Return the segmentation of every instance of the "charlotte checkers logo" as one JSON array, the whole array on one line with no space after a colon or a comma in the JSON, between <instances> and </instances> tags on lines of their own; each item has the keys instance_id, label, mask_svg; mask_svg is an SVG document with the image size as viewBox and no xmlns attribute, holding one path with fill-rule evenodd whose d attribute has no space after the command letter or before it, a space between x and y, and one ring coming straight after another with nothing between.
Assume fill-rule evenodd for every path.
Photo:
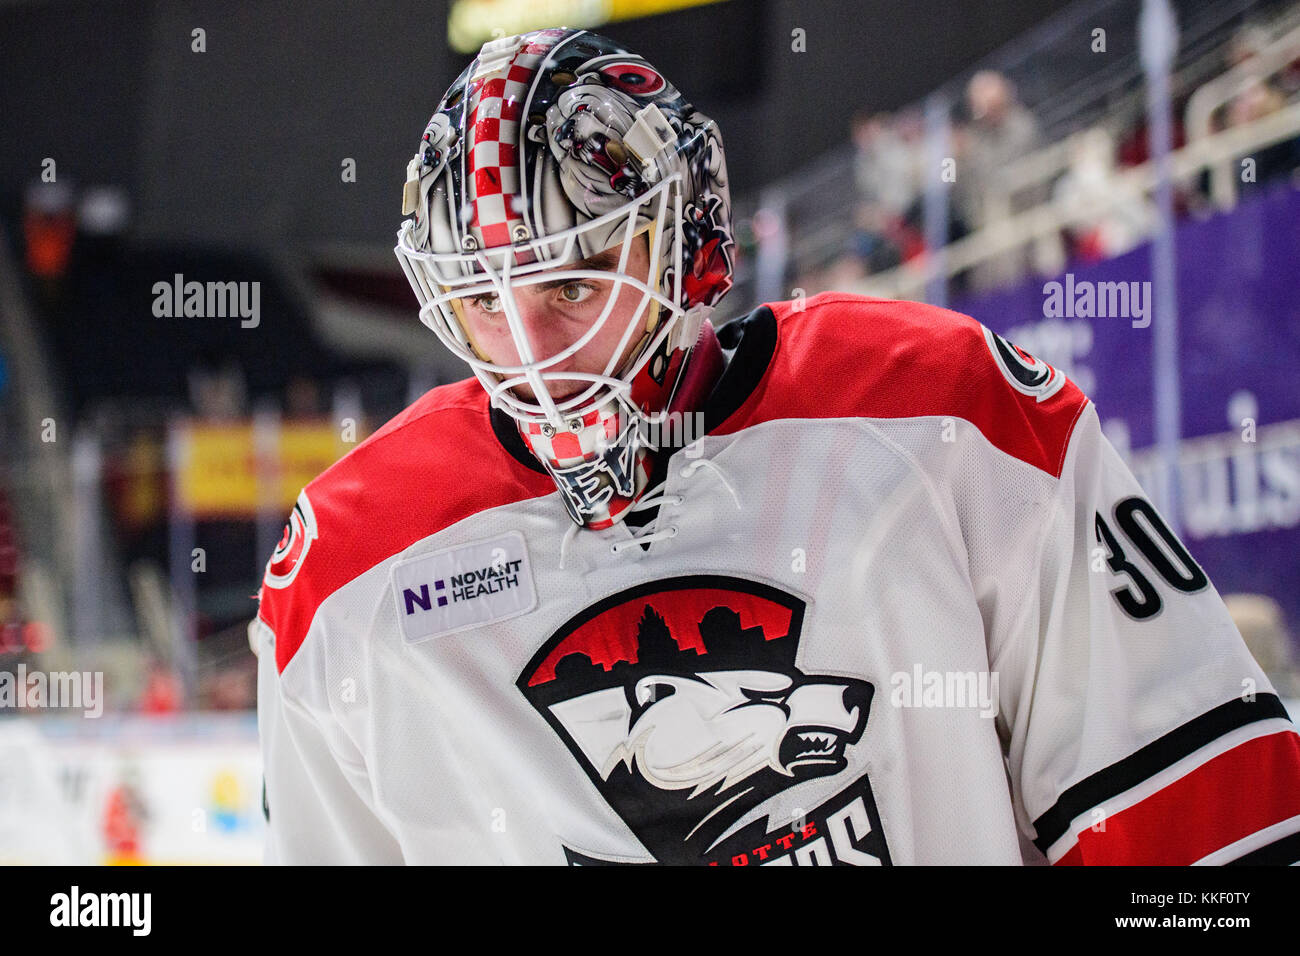
<instances>
[{"instance_id":1,"label":"charlotte checkers logo","mask_svg":"<svg viewBox=\"0 0 1300 956\"><path fill-rule=\"evenodd\" d=\"M807 670L796 664L806 603L802 598L764 583L719 575L687 575L648 582L606 597L573 616L542 645L518 677L515 684L553 730L611 808L622 818L646 852L617 860L563 839L563 850L571 865L634 863L726 865L889 865L890 858L874 797L857 746L867 728L874 685L865 680Z\"/></svg>"},{"instance_id":2,"label":"charlotte checkers logo","mask_svg":"<svg viewBox=\"0 0 1300 956\"><path fill-rule=\"evenodd\" d=\"M488 595L496 594L520 584L519 572L522 561L518 559L511 561L502 561L465 573L451 575L449 579L437 579L433 581L434 590L431 595L428 583L420 584L418 591L408 587L403 589L402 595L407 615L414 614L417 607L426 611L431 610L434 600L439 608L447 607L450 601L466 601Z\"/></svg>"}]
</instances>

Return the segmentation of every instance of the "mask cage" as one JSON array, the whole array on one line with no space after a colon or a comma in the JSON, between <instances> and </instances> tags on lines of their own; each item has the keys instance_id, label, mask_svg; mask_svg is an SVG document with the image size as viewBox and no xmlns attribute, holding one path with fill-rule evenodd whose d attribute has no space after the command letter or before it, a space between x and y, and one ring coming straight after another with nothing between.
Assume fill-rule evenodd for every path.
<instances>
[{"instance_id":1,"label":"mask cage","mask_svg":"<svg viewBox=\"0 0 1300 956\"><path fill-rule=\"evenodd\" d=\"M492 403L520 421L547 421L558 428L569 418L618 398L638 416L647 417L628 400L631 382L686 314L680 304L682 275L681 173L666 178L634 201L603 216L547 236L483 250L468 248L474 237L465 234L465 253L431 253L413 247L414 219L402 223L394 251L420 303L420 318L455 356L468 363L489 394ZM595 279L614 283L599 317L577 340L553 355L538 357L520 318L514 287L566 279ZM504 366L484 359L475 352L453 301L483 294L498 295L521 364ZM608 321L625 285L641 292L641 298L603 372L544 371L582 349ZM616 270L565 269L561 263L582 261L580 238L587 233L622 235L622 253ZM647 228L638 226L644 218L649 220L650 283L625 273L633 239ZM654 333L619 376L613 369L637 329ZM548 382L591 382L588 387L558 403L551 397ZM669 296L659 290L665 242L672 242L672 289ZM510 390L525 383L532 387L536 400L524 400ZM646 310L653 304L659 306L656 327L647 329ZM672 223L671 237L663 227L666 220Z\"/></svg>"}]
</instances>

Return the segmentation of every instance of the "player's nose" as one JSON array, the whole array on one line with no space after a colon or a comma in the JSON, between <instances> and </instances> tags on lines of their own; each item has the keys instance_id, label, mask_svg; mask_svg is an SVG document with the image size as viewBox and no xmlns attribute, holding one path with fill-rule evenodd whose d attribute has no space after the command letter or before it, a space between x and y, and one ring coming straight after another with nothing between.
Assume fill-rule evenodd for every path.
<instances>
[{"instance_id":1,"label":"player's nose","mask_svg":"<svg viewBox=\"0 0 1300 956\"><path fill-rule=\"evenodd\" d=\"M517 300L520 322L527 337L534 361L548 358L565 350L578 339L555 308L528 296L522 296ZM575 366L575 356L570 355L543 370L548 372L572 370Z\"/></svg>"}]
</instances>

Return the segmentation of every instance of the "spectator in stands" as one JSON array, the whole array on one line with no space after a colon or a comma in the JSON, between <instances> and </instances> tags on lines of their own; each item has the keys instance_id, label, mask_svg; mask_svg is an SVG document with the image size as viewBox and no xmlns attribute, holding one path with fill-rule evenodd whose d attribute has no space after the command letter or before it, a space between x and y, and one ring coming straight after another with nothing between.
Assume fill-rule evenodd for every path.
<instances>
[{"instance_id":1,"label":"spectator in stands","mask_svg":"<svg viewBox=\"0 0 1300 956\"><path fill-rule=\"evenodd\" d=\"M966 96L969 120L953 139L957 149L956 179L952 195L953 211L971 231L976 231L1007 215L1036 204L1046 198L1040 190L1016 190L1017 183L1007 181L1006 170L1014 161L1033 152L1041 144L1038 124L1030 112L1021 105L1009 80L995 71L984 70L976 73L969 82ZM977 270L973 280L975 287L987 288L1010 283L1025 272L1027 259L1025 251L1021 251L991 261ZM1016 195L1016 202L1010 201L1013 191Z\"/></svg>"},{"instance_id":2,"label":"spectator in stands","mask_svg":"<svg viewBox=\"0 0 1300 956\"><path fill-rule=\"evenodd\" d=\"M174 672L161 663L156 662L150 665L144 688L138 703L139 711L146 714L157 715L176 713L181 709L182 690L180 680Z\"/></svg>"},{"instance_id":3,"label":"spectator in stands","mask_svg":"<svg viewBox=\"0 0 1300 956\"><path fill-rule=\"evenodd\" d=\"M1226 106L1224 118L1225 129L1250 124L1282 109L1286 105L1284 96L1266 80L1258 78L1251 80ZM1296 155L1300 139L1294 138L1257 151L1254 155L1256 181L1261 182L1288 174L1300 165L1300 156Z\"/></svg>"},{"instance_id":4,"label":"spectator in stands","mask_svg":"<svg viewBox=\"0 0 1300 956\"><path fill-rule=\"evenodd\" d=\"M220 361L213 359L205 360L191 369L188 377L191 403L195 413L201 418L213 422L234 422L244 417L246 409L246 390L243 371L233 359L226 358Z\"/></svg>"},{"instance_id":5,"label":"spectator in stands","mask_svg":"<svg viewBox=\"0 0 1300 956\"><path fill-rule=\"evenodd\" d=\"M858 200L848 249L823 278L829 289L892 268L919 252L920 178L924 159L919 118L911 113L900 116L897 121L887 113L870 114L860 110L853 119L852 136L856 149L854 169Z\"/></svg>"},{"instance_id":6,"label":"spectator in stands","mask_svg":"<svg viewBox=\"0 0 1300 956\"><path fill-rule=\"evenodd\" d=\"M1076 137L1071 152L1070 166L1054 187L1054 199L1071 224L1066 230L1066 254L1070 259L1087 262L1097 261L1123 254L1142 242L1149 233L1155 211L1140 188L1125 188L1117 170L1114 142L1108 131L1101 127L1094 127Z\"/></svg>"},{"instance_id":7,"label":"spectator in stands","mask_svg":"<svg viewBox=\"0 0 1300 956\"><path fill-rule=\"evenodd\" d=\"M915 201L918 190L918 174L915 144L907 143L887 113L868 114L860 110L855 116L852 125L852 137L856 149L855 164L855 182L860 201L880 209L883 214L897 218L902 218Z\"/></svg>"},{"instance_id":8,"label":"spectator in stands","mask_svg":"<svg viewBox=\"0 0 1300 956\"><path fill-rule=\"evenodd\" d=\"M854 227L850 241L849 259L858 265L860 274L864 276L888 270L900 264L902 260L902 251L897 240L902 221L899 217L890 215L881 205L868 202L858 202L854 214Z\"/></svg>"},{"instance_id":9,"label":"spectator in stands","mask_svg":"<svg viewBox=\"0 0 1300 956\"><path fill-rule=\"evenodd\" d=\"M1225 69L1238 71L1245 78L1236 93L1215 115L1214 129L1223 130L1252 123L1284 108L1288 99L1300 91L1300 59L1277 70L1277 64L1265 64L1259 55L1272 44L1273 37L1266 28L1256 24L1242 27L1227 45L1224 57ZM1300 166L1300 138L1278 143L1258 151L1250 157L1255 160L1255 182L1261 182L1290 173ZM1201 177L1202 192L1208 192L1209 174Z\"/></svg>"}]
</instances>

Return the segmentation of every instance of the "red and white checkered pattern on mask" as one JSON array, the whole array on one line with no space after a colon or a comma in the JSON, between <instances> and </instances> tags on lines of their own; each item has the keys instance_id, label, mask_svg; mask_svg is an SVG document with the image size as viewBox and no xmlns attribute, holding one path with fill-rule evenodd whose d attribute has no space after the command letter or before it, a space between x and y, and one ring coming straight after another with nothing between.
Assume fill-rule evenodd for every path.
<instances>
[{"instance_id":1,"label":"red and white checkered pattern on mask","mask_svg":"<svg viewBox=\"0 0 1300 956\"><path fill-rule=\"evenodd\" d=\"M603 415L601 410L592 410L582 416L583 429L578 433L566 430L554 432L550 437L543 432L541 423L531 422L521 427L525 439L537 457L549 461L555 468L565 468L591 461L602 451L616 440L619 434L621 418L615 407ZM593 427L603 418L602 428ZM599 440L603 437L605 444L599 446Z\"/></svg>"},{"instance_id":2,"label":"red and white checkered pattern on mask","mask_svg":"<svg viewBox=\"0 0 1300 956\"><path fill-rule=\"evenodd\" d=\"M465 181L466 197L474 213L469 228L482 249L511 245L515 239L511 232L518 225L525 223L514 202L520 195L520 115L536 71L552 47L565 34L564 30L547 30L539 33L518 51L499 71L471 82L469 90L471 139ZM532 254L518 253L516 257L520 264L533 261Z\"/></svg>"},{"instance_id":3,"label":"red and white checkered pattern on mask","mask_svg":"<svg viewBox=\"0 0 1300 956\"><path fill-rule=\"evenodd\" d=\"M582 416L583 428L578 432L560 430L548 436L543 432L541 423L535 422L520 425L521 435L535 456L557 469L565 469L597 460L603 450L616 442L626 421L626 414L621 414L615 404L604 409L589 411ZM589 516L584 523L587 527L597 530L609 527L625 516L626 511L646 487L652 472L652 455L648 448L640 447L634 453L634 493L631 497L613 493L603 506L600 514Z\"/></svg>"}]
</instances>

